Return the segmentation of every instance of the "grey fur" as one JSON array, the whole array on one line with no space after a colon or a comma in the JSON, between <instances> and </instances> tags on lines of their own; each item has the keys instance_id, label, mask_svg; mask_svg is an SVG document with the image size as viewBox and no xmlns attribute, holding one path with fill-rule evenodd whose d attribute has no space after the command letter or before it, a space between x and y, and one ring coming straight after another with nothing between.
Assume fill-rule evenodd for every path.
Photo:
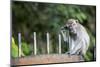
<instances>
[{"instance_id":1,"label":"grey fur","mask_svg":"<svg viewBox=\"0 0 100 67\"><path fill-rule=\"evenodd\" d=\"M61 28L61 33L65 42L69 42L69 50L70 51L66 52L72 55L75 54L73 55L77 54L80 54L85 55L87 50L88 50L89 45L90 41L90 38L85 28L79 23L78 24L78 20L73 19L69 19L66 24L66 25Z\"/></svg>"}]
</instances>

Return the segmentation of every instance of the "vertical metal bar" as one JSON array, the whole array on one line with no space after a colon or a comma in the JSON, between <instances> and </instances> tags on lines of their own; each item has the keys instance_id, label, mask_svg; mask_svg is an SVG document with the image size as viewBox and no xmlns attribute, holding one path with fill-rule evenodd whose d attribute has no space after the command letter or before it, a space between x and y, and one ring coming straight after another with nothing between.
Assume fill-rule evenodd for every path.
<instances>
[{"instance_id":1,"label":"vertical metal bar","mask_svg":"<svg viewBox=\"0 0 100 67\"><path fill-rule=\"evenodd\" d=\"M37 53L37 48L36 37L36 32L34 32L34 55L38 54Z\"/></svg>"},{"instance_id":2,"label":"vertical metal bar","mask_svg":"<svg viewBox=\"0 0 100 67\"><path fill-rule=\"evenodd\" d=\"M59 54L61 54L61 35L59 34L58 38L59 36Z\"/></svg>"},{"instance_id":3,"label":"vertical metal bar","mask_svg":"<svg viewBox=\"0 0 100 67\"><path fill-rule=\"evenodd\" d=\"M21 57L21 51L22 53L21 46L21 33L18 33L18 40L19 48L18 49L19 53L19 57Z\"/></svg>"},{"instance_id":4,"label":"vertical metal bar","mask_svg":"<svg viewBox=\"0 0 100 67\"><path fill-rule=\"evenodd\" d=\"M49 38L49 33L47 32L46 36L47 34L47 53L49 54L50 53L49 48L49 43L50 45Z\"/></svg>"}]
</instances>

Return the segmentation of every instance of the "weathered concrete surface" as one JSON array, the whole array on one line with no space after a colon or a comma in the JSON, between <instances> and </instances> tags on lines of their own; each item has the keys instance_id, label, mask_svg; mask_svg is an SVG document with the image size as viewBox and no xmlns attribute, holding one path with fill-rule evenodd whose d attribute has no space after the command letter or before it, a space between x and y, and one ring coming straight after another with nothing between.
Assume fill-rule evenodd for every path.
<instances>
[{"instance_id":1,"label":"weathered concrete surface","mask_svg":"<svg viewBox=\"0 0 100 67\"><path fill-rule=\"evenodd\" d=\"M36 64L45 64L56 63L69 62L79 62L80 60L80 56L76 55L68 56L70 55L62 54L51 54L47 55L48 54L44 55L40 55L32 56L24 57L13 59L11 60L11 64L14 65L23 65Z\"/></svg>"}]
</instances>

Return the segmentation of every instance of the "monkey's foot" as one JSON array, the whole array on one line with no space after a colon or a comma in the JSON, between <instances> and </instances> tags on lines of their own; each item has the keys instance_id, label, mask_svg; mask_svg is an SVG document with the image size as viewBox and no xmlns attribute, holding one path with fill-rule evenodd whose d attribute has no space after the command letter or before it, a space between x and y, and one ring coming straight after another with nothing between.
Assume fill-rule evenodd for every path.
<instances>
[{"instance_id":1,"label":"monkey's foot","mask_svg":"<svg viewBox=\"0 0 100 67\"><path fill-rule=\"evenodd\" d=\"M70 53L69 51L64 54L73 55L79 55L75 53Z\"/></svg>"}]
</instances>

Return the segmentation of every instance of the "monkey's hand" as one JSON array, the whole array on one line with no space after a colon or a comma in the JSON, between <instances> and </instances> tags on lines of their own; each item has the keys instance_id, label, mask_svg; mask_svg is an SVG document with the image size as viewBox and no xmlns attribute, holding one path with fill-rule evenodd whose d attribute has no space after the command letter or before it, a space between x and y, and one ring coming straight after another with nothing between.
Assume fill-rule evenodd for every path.
<instances>
[{"instance_id":1,"label":"monkey's hand","mask_svg":"<svg viewBox=\"0 0 100 67\"><path fill-rule=\"evenodd\" d=\"M68 42L69 33L68 30L63 29L59 31L61 32L61 33L65 42Z\"/></svg>"}]
</instances>

